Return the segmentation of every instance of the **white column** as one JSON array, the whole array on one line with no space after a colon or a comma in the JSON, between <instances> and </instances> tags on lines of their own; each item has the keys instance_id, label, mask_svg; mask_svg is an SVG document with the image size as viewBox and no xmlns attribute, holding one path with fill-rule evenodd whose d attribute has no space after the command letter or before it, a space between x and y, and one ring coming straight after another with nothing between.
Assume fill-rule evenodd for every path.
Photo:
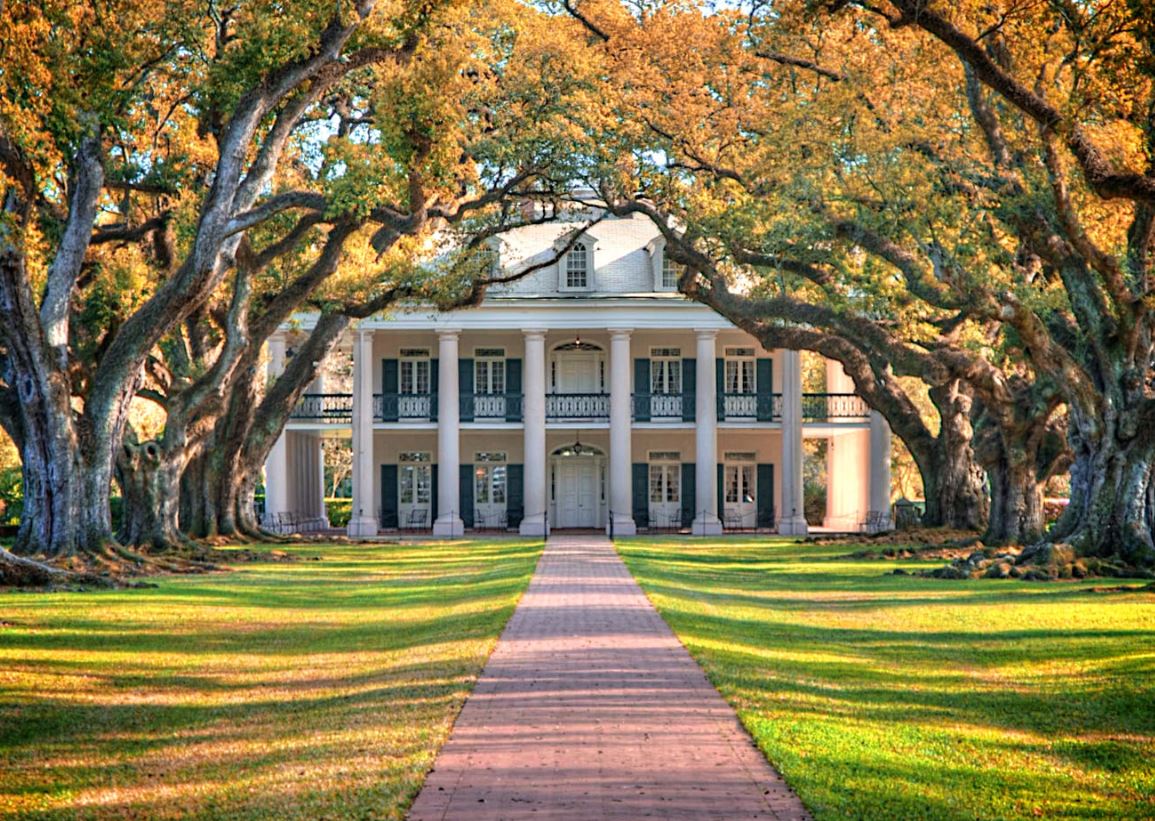
<instances>
[{"instance_id":1,"label":"white column","mask_svg":"<svg viewBox=\"0 0 1155 821\"><path fill-rule=\"evenodd\" d=\"M268 454L265 465L265 507L263 525L270 528L276 526L277 514L289 512L287 431L283 430ZM272 384L284 371L286 355L286 337L280 333L275 333L268 339L268 384Z\"/></svg>"},{"instance_id":2,"label":"white column","mask_svg":"<svg viewBox=\"0 0 1155 821\"><path fill-rule=\"evenodd\" d=\"M358 330L355 334L353 364L353 402L352 425L353 475L352 514L348 527L349 537L375 536L377 532L377 502L373 497L374 445L373 426L373 333L367 330Z\"/></svg>"},{"instance_id":3,"label":"white column","mask_svg":"<svg viewBox=\"0 0 1155 821\"><path fill-rule=\"evenodd\" d=\"M632 517L632 487L630 471L632 451L630 368L630 329L611 329L610 374L610 439L609 470L610 512L613 516L612 532L616 535L635 535L636 525Z\"/></svg>"},{"instance_id":4,"label":"white column","mask_svg":"<svg viewBox=\"0 0 1155 821\"><path fill-rule=\"evenodd\" d=\"M786 535L805 535L808 531L804 508L803 481L803 453L801 359L799 351L783 351L783 368L782 463L782 509L779 513L779 533Z\"/></svg>"},{"instance_id":5,"label":"white column","mask_svg":"<svg viewBox=\"0 0 1155 821\"><path fill-rule=\"evenodd\" d=\"M433 535L438 536L460 536L464 534L464 525L460 515L460 408L458 368L458 354L459 330L454 330L439 331L438 430L438 517L433 526Z\"/></svg>"},{"instance_id":6,"label":"white column","mask_svg":"<svg viewBox=\"0 0 1155 821\"><path fill-rule=\"evenodd\" d=\"M870 411L870 442L869 493L871 510L885 512L886 518L881 529L889 529L892 525L890 514L891 484L891 430L885 418L878 411Z\"/></svg>"},{"instance_id":7,"label":"white column","mask_svg":"<svg viewBox=\"0 0 1155 821\"><path fill-rule=\"evenodd\" d=\"M716 330L697 330L696 395L696 489L695 516L690 531L695 535L717 535L722 533L722 525L718 515L717 480L717 409L715 343Z\"/></svg>"},{"instance_id":8,"label":"white column","mask_svg":"<svg viewBox=\"0 0 1155 821\"><path fill-rule=\"evenodd\" d=\"M545 330L526 330L525 335L525 348L523 369L524 485L523 494L524 514L519 530L522 535L533 536L547 535L546 424L546 399L545 395L546 377Z\"/></svg>"},{"instance_id":9,"label":"white column","mask_svg":"<svg viewBox=\"0 0 1155 821\"><path fill-rule=\"evenodd\" d=\"M869 431L855 424L828 439L826 484L827 500L824 526L829 529L845 531L857 530L862 522L866 521L870 503L868 480L870 440ZM830 394L854 394L856 390L853 380L838 361L826 360L826 392Z\"/></svg>"},{"instance_id":10,"label":"white column","mask_svg":"<svg viewBox=\"0 0 1155 821\"><path fill-rule=\"evenodd\" d=\"M326 495L324 436L319 432L314 435L314 440L311 444L316 450L316 462L320 518L320 524L325 529L329 529L330 525L325 502ZM319 370L312 385L312 392L318 394L325 394L325 383L323 375Z\"/></svg>"}]
</instances>

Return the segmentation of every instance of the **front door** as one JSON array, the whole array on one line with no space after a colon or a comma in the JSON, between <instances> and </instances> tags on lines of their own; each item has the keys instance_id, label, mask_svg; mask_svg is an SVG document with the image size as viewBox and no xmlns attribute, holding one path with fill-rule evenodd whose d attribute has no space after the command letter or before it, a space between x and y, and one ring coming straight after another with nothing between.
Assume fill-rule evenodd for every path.
<instances>
[{"instance_id":1,"label":"front door","mask_svg":"<svg viewBox=\"0 0 1155 821\"><path fill-rule=\"evenodd\" d=\"M594 528L598 526L599 501L597 492L598 476L596 459L580 458L559 459L556 465L557 477L556 487L557 523L558 528Z\"/></svg>"},{"instance_id":2,"label":"front door","mask_svg":"<svg viewBox=\"0 0 1155 821\"><path fill-rule=\"evenodd\" d=\"M724 469L724 496L723 507L724 511L723 522L726 527L737 528L754 528L756 521L756 486L755 465L751 463L743 464L725 464Z\"/></svg>"},{"instance_id":3,"label":"front door","mask_svg":"<svg viewBox=\"0 0 1155 821\"><path fill-rule=\"evenodd\" d=\"M501 528L505 525L506 513L507 467L503 464L477 464L474 469L474 498L475 526L482 528Z\"/></svg>"},{"instance_id":4,"label":"front door","mask_svg":"<svg viewBox=\"0 0 1155 821\"><path fill-rule=\"evenodd\" d=\"M579 353L567 352L559 357L557 363L555 388L555 393L584 394L598 393L598 375L596 354L590 353Z\"/></svg>"},{"instance_id":5,"label":"front door","mask_svg":"<svg viewBox=\"0 0 1155 821\"><path fill-rule=\"evenodd\" d=\"M649 514L651 527L660 528L669 528L678 527L681 522L680 462L651 462L649 466Z\"/></svg>"}]
</instances>

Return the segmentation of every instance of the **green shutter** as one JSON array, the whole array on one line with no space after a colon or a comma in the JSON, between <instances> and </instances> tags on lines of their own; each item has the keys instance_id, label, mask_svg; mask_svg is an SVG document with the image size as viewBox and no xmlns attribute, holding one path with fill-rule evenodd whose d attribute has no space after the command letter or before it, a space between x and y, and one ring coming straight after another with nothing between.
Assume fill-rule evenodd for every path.
<instances>
[{"instance_id":1,"label":"green shutter","mask_svg":"<svg viewBox=\"0 0 1155 821\"><path fill-rule=\"evenodd\" d=\"M469 422L474 421L474 360L470 358L460 358L458 362L459 396L460 400L459 413L461 422Z\"/></svg>"},{"instance_id":2,"label":"green shutter","mask_svg":"<svg viewBox=\"0 0 1155 821\"><path fill-rule=\"evenodd\" d=\"M518 358L505 359L506 375L506 422L522 422L522 360Z\"/></svg>"},{"instance_id":3,"label":"green shutter","mask_svg":"<svg viewBox=\"0 0 1155 821\"><path fill-rule=\"evenodd\" d=\"M718 462L716 473L717 490L716 503L717 509L716 514L720 519L724 519L724 465Z\"/></svg>"},{"instance_id":4,"label":"green shutter","mask_svg":"<svg viewBox=\"0 0 1155 821\"><path fill-rule=\"evenodd\" d=\"M716 380L717 419L721 421L725 419L725 360L722 358L716 358Z\"/></svg>"},{"instance_id":5,"label":"green shutter","mask_svg":"<svg viewBox=\"0 0 1155 821\"><path fill-rule=\"evenodd\" d=\"M650 392L651 386L651 364L649 358L635 358L634 363L634 420L640 422L651 420Z\"/></svg>"},{"instance_id":6,"label":"green shutter","mask_svg":"<svg viewBox=\"0 0 1155 821\"><path fill-rule=\"evenodd\" d=\"M756 523L759 528L773 528L775 523L775 507L774 464L757 464L756 505Z\"/></svg>"},{"instance_id":7,"label":"green shutter","mask_svg":"<svg viewBox=\"0 0 1155 821\"><path fill-rule=\"evenodd\" d=\"M383 421L398 421L398 402L397 397L399 390L399 359L383 359L382 364Z\"/></svg>"},{"instance_id":8,"label":"green shutter","mask_svg":"<svg viewBox=\"0 0 1155 821\"><path fill-rule=\"evenodd\" d=\"M474 509L473 464L461 464L459 474L459 495L460 515L465 527L474 527Z\"/></svg>"},{"instance_id":9,"label":"green shutter","mask_svg":"<svg viewBox=\"0 0 1155 821\"><path fill-rule=\"evenodd\" d=\"M649 527L649 503L648 484L649 476L648 463L634 463L632 467L632 510L634 522L637 527Z\"/></svg>"},{"instance_id":10,"label":"green shutter","mask_svg":"<svg viewBox=\"0 0 1155 821\"><path fill-rule=\"evenodd\" d=\"M507 525L511 528L518 527L525 515L524 506L524 467L520 464L509 464L507 472Z\"/></svg>"},{"instance_id":11,"label":"green shutter","mask_svg":"<svg viewBox=\"0 0 1155 821\"><path fill-rule=\"evenodd\" d=\"M439 388L439 359L430 359L430 414L429 421L437 421L438 416Z\"/></svg>"},{"instance_id":12,"label":"green shutter","mask_svg":"<svg viewBox=\"0 0 1155 821\"><path fill-rule=\"evenodd\" d=\"M683 527L690 527L695 517L696 495L696 463L681 463L681 518Z\"/></svg>"},{"instance_id":13,"label":"green shutter","mask_svg":"<svg viewBox=\"0 0 1155 821\"><path fill-rule=\"evenodd\" d=\"M379 519L380 526L385 529L395 529L399 527L398 488L398 465L382 464L381 469L381 503Z\"/></svg>"},{"instance_id":14,"label":"green shutter","mask_svg":"<svg viewBox=\"0 0 1155 821\"><path fill-rule=\"evenodd\" d=\"M769 358L759 358L756 362L756 417L758 421L771 421L774 415L773 410L773 360Z\"/></svg>"},{"instance_id":15,"label":"green shutter","mask_svg":"<svg viewBox=\"0 0 1155 821\"><path fill-rule=\"evenodd\" d=\"M683 389L682 410L682 421L687 422L694 422L696 417L696 358L683 358L682 363L682 385Z\"/></svg>"},{"instance_id":16,"label":"green shutter","mask_svg":"<svg viewBox=\"0 0 1155 821\"><path fill-rule=\"evenodd\" d=\"M430 523L435 522L439 515L438 503L439 501L438 468L437 464L431 465L431 496Z\"/></svg>"}]
</instances>

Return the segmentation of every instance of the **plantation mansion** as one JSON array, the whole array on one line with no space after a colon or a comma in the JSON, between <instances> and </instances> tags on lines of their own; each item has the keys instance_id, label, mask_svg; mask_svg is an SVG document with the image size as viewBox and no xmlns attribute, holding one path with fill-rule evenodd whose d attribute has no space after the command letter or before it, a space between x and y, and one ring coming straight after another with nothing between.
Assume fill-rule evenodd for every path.
<instances>
[{"instance_id":1,"label":"plantation mansion","mask_svg":"<svg viewBox=\"0 0 1155 821\"><path fill-rule=\"evenodd\" d=\"M352 393L326 393L320 378L295 411L267 464L265 523L277 529L326 528L321 440L328 435L352 439L352 515L347 532L356 538L412 528L445 537L483 529L541 535L553 528L599 528L623 535L649 529L686 529L695 534L760 529L795 535L808 532L803 510L803 439L828 438L826 526L840 531L887 526L890 506L890 431L879 415L868 410L837 363L826 363L826 392L803 393L799 352L766 349L720 316L676 293L677 271L664 258L662 237L646 218L604 218L572 241L588 213L565 225L550 223L519 228L501 242L501 267L507 271L541 266L518 281L492 288L480 307L445 313L416 308L361 322L342 343L353 355ZM308 316L275 335L269 344L269 371L278 374Z\"/></svg>"}]
</instances>

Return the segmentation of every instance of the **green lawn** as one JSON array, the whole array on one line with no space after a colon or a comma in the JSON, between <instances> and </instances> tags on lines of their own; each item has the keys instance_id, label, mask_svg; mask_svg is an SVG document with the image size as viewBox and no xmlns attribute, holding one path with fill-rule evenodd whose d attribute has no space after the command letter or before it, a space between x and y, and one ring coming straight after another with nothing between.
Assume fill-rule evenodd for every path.
<instances>
[{"instance_id":1,"label":"green lawn","mask_svg":"<svg viewBox=\"0 0 1155 821\"><path fill-rule=\"evenodd\" d=\"M323 556L323 560L238 565L235 573L161 578L157 589L47 595L0 593L0 817L40 817L401 818L531 575L542 545L508 541L392 546L313 546L289 550L299 556Z\"/></svg>"},{"instance_id":2,"label":"green lawn","mask_svg":"<svg viewBox=\"0 0 1155 821\"><path fill-rule=\"evenodd\" d=\"M1053 584L990 580L959 582L888 575L896 566L911 569L940 563L844 560L847 549L761 541L637 540L619 541L619 551L658 609L739 715L765 753L818 818L1155 818L1155 593L1092 591L1088 588L1119 585L1119 580Z\"/></svg>"}]
</instances>

